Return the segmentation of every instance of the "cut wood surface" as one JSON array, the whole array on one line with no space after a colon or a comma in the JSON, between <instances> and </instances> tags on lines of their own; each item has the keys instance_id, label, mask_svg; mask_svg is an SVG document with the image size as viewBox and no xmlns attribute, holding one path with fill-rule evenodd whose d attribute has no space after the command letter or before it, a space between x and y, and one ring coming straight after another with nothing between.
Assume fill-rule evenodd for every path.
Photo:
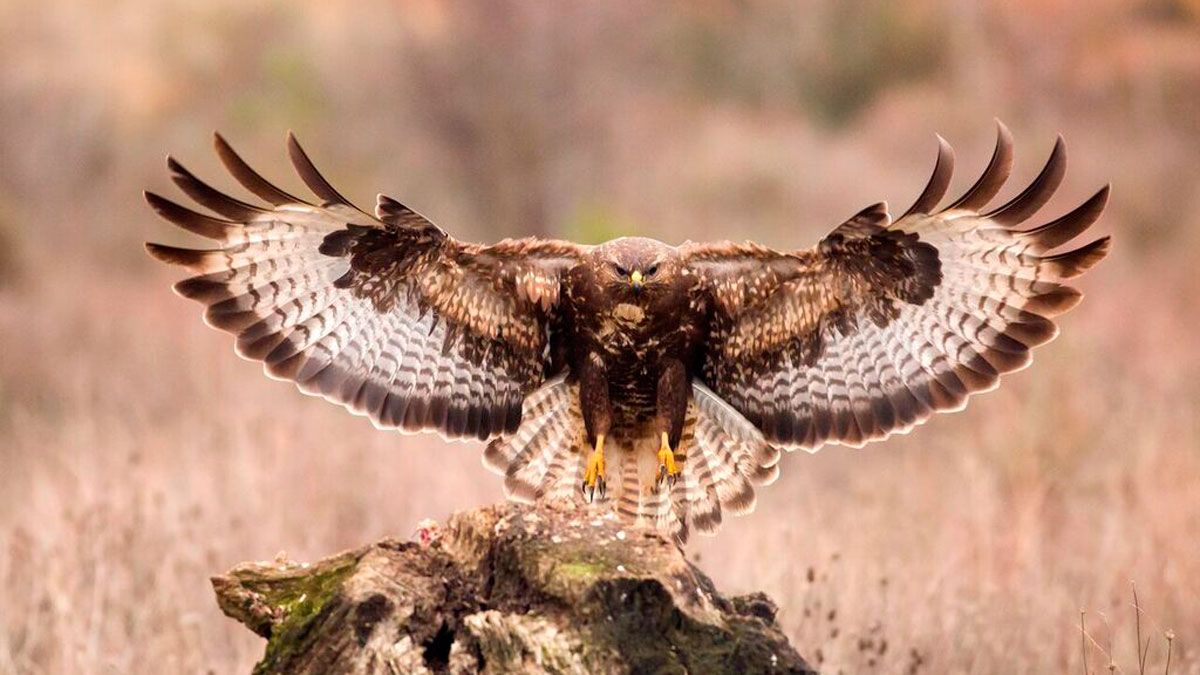
<instances>
[{"instance_id":1,"label":"cut wood surface","mask_svg":"<svg viewBox=\"0 0 1200 675\"><path fill-rule=\"evenodd\" d=\"M791 646L775 622L776 605L762 593L727 598L717 593L708 577L687 560L680 548L649 529L634 527L605 511L556 502L533 506L495 505L455 514L444 526L427 521L409 541L387 539L310 564L283 560L242 564L212 580L221 610L268 640L256 673L698 673L814 673Z\"/></svg>"}]
</instances>

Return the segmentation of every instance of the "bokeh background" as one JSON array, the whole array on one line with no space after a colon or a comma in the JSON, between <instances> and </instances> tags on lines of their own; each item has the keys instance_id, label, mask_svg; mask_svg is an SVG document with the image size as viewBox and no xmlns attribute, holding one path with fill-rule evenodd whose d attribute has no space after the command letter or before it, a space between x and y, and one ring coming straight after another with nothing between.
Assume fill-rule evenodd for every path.
<instances>
[{"instance_id":1,"label":"bokeh background","mask_svg":"<svg viewBox=\"0 0 1200 675\"><path fill-rule=\"evenodd\" d=\"M765 590L779 602L781 623L804 655L830 672L1081 672L1108 669L1139 673L1131 583L1136 581L1150 672L1162 672L1172 633L1172 672L1200 673L1200 310L1200 4L1194 0L806 2L329 2L0 0L0 627L0 673L245 672L261 654L262 641L219 613L207 579L238 562L277 555L309 560L388 535L408 536L417 521L498 500L501 482L479 465L480 446L378 432L363 420L262 376L258 365L236 359L228 337L203 327L198 308L167 290L180 275L149 260L142 241L187 241L151 215L139 196L143 187L173 194L162 159L168 151L218 186L234 187L210 152L210 131L220 129L263 173L299 190L284 158L284 132L293 128L335 184L363 204L385 190L467 239L543 233L594 242L632 232L664 239L753 238L774 246L806 247L842 219L880 198L902 207L924 186L940 131L959 149L958 191L989 159L996 116L1009 123L1017 142L1017 167L1006 198L1037 172L1058 131L1068 139L1067 181L1046 212L1056 216L1111 180L1115 195L1099 229L1117 236L1113 256L1081 281L1088 297L1031 367L967 408L881 445L786 456L782 480L760 493L759 509L688 549L725 591Z\"/></svg>"}]
</instances>

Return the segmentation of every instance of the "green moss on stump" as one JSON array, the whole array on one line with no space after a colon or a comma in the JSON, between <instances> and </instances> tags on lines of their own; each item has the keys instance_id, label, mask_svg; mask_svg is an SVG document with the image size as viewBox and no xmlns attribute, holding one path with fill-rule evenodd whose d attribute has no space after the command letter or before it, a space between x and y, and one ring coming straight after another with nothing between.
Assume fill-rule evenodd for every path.
<instances>
[{"instance_id":1,"label":"green moss on stump","mask_svg":"<svg viewBox=\"0 0 1200 675\"><path fill-rule=\"evenodd\" d=\"M340 590L344 581L353 573L359 558L347 556L342 560L335 559L331 565L321 567L303 576L298 576L286 583L248 583L248 589L262 594L264 601L270 606L277 609L282 619L273 626L267 645L264 659L256 667L255 672L270 672L273 664L287 660L288 653L302 643L313 621Z\"/></svg>"},{"instance_id":2,"label":"green moss on stump","mask_svg":"<svg viewBox=\"0 0 1200 675\"><path fill-rule=\"evenodd\" d=\"M457 515L431 545L385 541L308 566L285 563L243 565L213 582L224 611L269 639L256 673L342 672L363 674L464 672L593 673L655 672L660 673L813 672L786 640L775 621L775 605L763 595L724 599L704 574L688 562L681 549L652 532L550 503L529 507L499 505Z\"/></svg>"}]
</instances>

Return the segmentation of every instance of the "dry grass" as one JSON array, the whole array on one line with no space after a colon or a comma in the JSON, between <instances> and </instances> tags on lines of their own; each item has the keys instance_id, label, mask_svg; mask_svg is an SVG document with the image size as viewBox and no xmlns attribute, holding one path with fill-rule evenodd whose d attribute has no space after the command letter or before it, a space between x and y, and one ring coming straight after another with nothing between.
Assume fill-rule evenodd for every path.
<instances>
[{"instance_id":1,"label":"dry grass","mask_svg":"<svg viewBox=\"0 0 1200 675\"><path fill-rule=\"evenodd\" d=\"M201 148L207 128L223 127L278 177L283 128L297 126L336 182L359 196L385 185L460 234L490 237L535 227L590 238L633 228L668 239L754 236L774 245L803 245L871 200L914 195L932 158L931 131L942 131L959 147L963 181L985 161L991 115L1005 117L1018 136L1018 178L1031 176L1054 131L1065 131L1073 155L1066 186L1050 210L1060 212L1109 179L1116 191L1102 227L1118 236L1114 257L1083 280L1089 296L1032 366L968 408L882 445L787 456L781 481L761 493L758 511L692 547L701 564L728 591L766 590L799 649L830 672L1096 672L1163 673L1171 634L1171 673L1200 673L1200 351L1195 347L1200 145L1200 52L1193 4L1159 2L1152 11L1098 2L1091 18L1069 20L1035 3L1009 11L1007 2L966 13L955 3L925 2L899 28L922 67L876 74L820 61L831 40L863 40L868 58L893 29L887 14L842 17L827 1L741 10L716 2L694 15L530 3L501 22L484 11L448 11L439 3L383 4L358 18L321 4L244 9L178 0L154 5L116 2L101 15L64 0L50 12L0 2L0 20L29 26L24 38L0 43L0 77L0 550L0 673L247 671L262 642L218 613L206 577L241 561L287 553L310 559L389 534L406 536L418 520L499 499L499 482L480 465L478 446L380 433L362 420L265 377L197 319L197 309L165 291L172 276L143 258L137 243L163 232L137 200L138 189L166 187L159 159L168 148L209 176L216 165ZM844 80L871 96L818 98Z\"/></svg>"}]
</instances>

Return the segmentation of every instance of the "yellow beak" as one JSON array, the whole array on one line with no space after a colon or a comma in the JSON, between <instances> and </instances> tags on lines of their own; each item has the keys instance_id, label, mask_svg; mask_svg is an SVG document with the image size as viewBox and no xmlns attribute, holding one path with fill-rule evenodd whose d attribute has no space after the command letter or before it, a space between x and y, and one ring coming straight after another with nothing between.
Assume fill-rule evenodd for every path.
<instances>
[{"instance_id":1,"label":"yellow beak","mask_svg":"<svg viewBox=\"0 0 1200 675\"><path fill-rule=\"evenodd\" d=\"M634 270L630 275L630 282L633 288L637 290L641 288L643 284L643 276L640 270Z\"/></svg>"}]
</instances>

